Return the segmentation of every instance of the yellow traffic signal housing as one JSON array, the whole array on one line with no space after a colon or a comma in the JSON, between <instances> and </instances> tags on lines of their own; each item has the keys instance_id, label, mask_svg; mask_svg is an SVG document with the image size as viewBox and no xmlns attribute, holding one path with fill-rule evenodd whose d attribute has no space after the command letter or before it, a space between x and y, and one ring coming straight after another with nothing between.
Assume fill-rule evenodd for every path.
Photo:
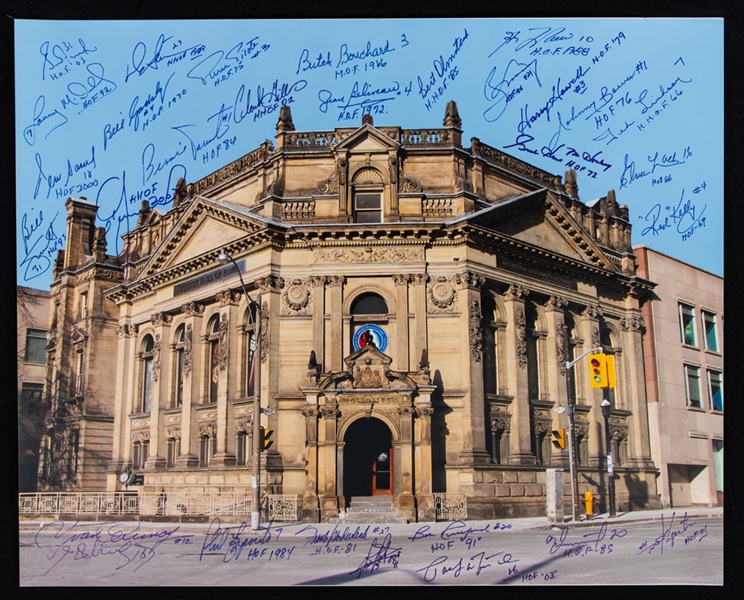
<instances>
[{"instance_id":1,"label":"yellow traffic signal housing","mask_svg":"<svg viewBox=\"0 0 744 600\"><path fill-rule=\"evenodd\" d=\"M260 428L261 438L261 451L269 449L273 444L273 440L270 439L271 435L273 434L274 430L268 429L262 427Z\"/></svg>"},{"instance_id":2,"label":"yellow traffic signal housing","mask_svg":"<svg viewBox=\"0 0 744 600\"><path fill-rule=\"evenodd\" d=\"M555 447L561 449L565 449L566 445L566 440L565 429L562 428L557 430L553 430L552 433L553 438L552 443Z\"/></svg>"},{"instance_id":3,"label":"yellow traffic signal housing","mask_svg":"<svg viewBox=\"0 0 744 600\"><path fill-rule=\"evenodd\" d=\"M616 383L614 361L614 355L600 354L592 354L588 356L590 378L591 388L614 388Z\"/></svg>"}]
</instances>

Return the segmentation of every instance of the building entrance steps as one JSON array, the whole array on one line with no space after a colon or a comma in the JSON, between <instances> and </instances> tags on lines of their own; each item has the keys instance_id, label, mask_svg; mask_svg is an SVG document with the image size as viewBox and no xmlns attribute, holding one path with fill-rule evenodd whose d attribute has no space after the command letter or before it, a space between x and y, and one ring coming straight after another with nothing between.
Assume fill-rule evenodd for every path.
<instances>
[{"instance_id":1,"label":"building entrance steps","mask_svg":"<svg viewBox=\"0 0 744 600\"><path fill-rule=\"evenodd\" d=\"M392 496L353 496L345 512L340 513L339 517L335 518L331 518L329 522L333 524L360 524L369 523L406 524L408 520L397 515L393 508L393 501Z\"/></svg>"}]
</instances>

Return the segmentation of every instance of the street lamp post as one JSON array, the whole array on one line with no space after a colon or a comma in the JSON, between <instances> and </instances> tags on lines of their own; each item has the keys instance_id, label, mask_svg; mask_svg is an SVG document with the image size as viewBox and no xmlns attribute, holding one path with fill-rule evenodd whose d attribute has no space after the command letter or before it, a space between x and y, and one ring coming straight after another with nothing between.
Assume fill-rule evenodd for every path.
<instances>
[{"instance_id":1,"label":"street lamp post","mask_svg":"<svg viewBox=\"0 0 744 600\"><path fill-rule=\"evenodd\" d=\"M616 517L615 504L615 499L614 478L611 445L611 438L609 424L609 420L611 409L611 404L605 396L601 404L602 413L604 417L605 427L605 433L607 460L608 483L609 503L609 517ZM604 394L608 394L605 388Z\"/></svg>"},{"instance_id":2,"label":"street lamp post","mask_svg":"<svg viewBox=\"0 0 744 600\"><path fill-rule=\"evenodd\" d=\"M260 377L261 343L261 331L262 313L260 303L253 300L247 290L239 267L232 257L223 250L218 257L218 261L222 266L231 262L235 267L239 276L241 286L248 303L248 309L249 319L255 319L255 333L256 347L252 355L252 359L250 363L248 377L254 370L254 387L255 391L253 420L252 425L252 446L251 467L252 471L251 484L251 530L258 530L260 522L260 455L262 442L260 421L261 409L260 399L261 385ZM253 312L252 308L255 308L255 318Z\"/></svg>"}]
</instances>

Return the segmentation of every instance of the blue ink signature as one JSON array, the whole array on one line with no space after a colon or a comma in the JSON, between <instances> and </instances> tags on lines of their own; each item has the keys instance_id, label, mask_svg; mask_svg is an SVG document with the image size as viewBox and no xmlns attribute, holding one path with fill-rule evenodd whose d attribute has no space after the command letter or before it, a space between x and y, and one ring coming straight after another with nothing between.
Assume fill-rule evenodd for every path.
<instances>
[{"instance_id":1,"label":"blue ink signature","mask_svg":"<svg viewBox=\"0 0 744 600\"><path fill-rule=\"evenodd\" d=\"M682 240L686 241L696 229L706 225L706 218L703 216L707 207L707 203L699 212L691 200L685 200L683 188L680 199L676 206L665 206L664 209L667 213L662 220L661 216L662 206L658 203L653 206L647 215L638 217L651 224L642 230L641 235L644 236L648 234L658 235L662 232L673 227L682 236Z\"/></svg>"},{"instance_id":2,"label":"blue ink signature","mask_svg":"<svg viewBox=\"0 0 744 600\"><path fill-rule=\"evenodd\" d=\"M23 138L29 146L33 146L36 142L37 129L50 119L55 119L48 122L47 126L55 125L44 135L44 139L47 139L51 133L68 122L68 118L57 109L45 114L46 102L45 96L41 95L37 99L35 103L33 112L32 123L25 128L23 134Z\"/></svg>"},{"instance_id":3,"label":"blue ink signature","mask_svg":"<svg viewBox=\"0 0 744 600\"><path fill-rule=\"evenodd\" d=\"M561 84L561 78L558 78L556 84L552 86L551 96L534 114L529 114L528 103L520 112L520 121L517 127L519 133L523 133L535 123L545 114L548 121L550 121L550 113L551 109L556 102L564 99L565 94L584 78L591 69L591 67L584 68L580 65L576 70L575 75L565 84Z\"/></svg>"},{"instance_id":4,"label":"blue ink signature","mask_svg":"<svg viewBox=\"0 0 744 600\"><path fill-rule=\"evenodd\" d=\"M300 74L300 71L304 72L308 70L312 70L324 67L332 67L331 53L327 52L325 58L322 53L319 53L317 58L312 63L309 58L310 54L308 49L303 49L301 52L297 67L296 74Z\"/></svg>"},{"instance_id":5,"label":"blue ink signature","mask_svg":"<svg viewBox=\"0 0 744 600\"><path fill-rule=\"evenodd\" d=\"M342 532L336 524L331 531L319 532L318 528L312 525L308 525L293 534L298 535L306 534L306 539L305 546L318 544L322 544L327 547L332 544L354 540L366 540L370 527L368 524L364 529L358 526L352 531L347 525Z\"/></svg>"},{"instance_id":6,"label":"blue ink signature","mask_svg":"<svg viewBox=\"0 0 744 600\"><path fill-rule=\"evenodd\" d=\"M672 530L674 523L676 512L672 512L671 520L667 521L662 513L661 519L662 533L654 541L649 544L648 540L644 541L639 547L638 555L644 553L651 554L655 549L659 548L660 553L664 554L664 545L669 543L670 547L674 547L675 539L685 533L687 530L695 525L696 521L689 521L686 511L679 524L680 529Z\"/></svg>"},{"instance_id":7,"label":"blue ink signature","mask_svg":"<svg viewBox=\"0 0 744 600\"><path fill-rule=\"evenodd\" d=\"M171 202L175 185L180 178L186 178L186 166L179 164L175 164L170 169L165 193L160 196L158 192L158 181L154 182L145 189L128 196L126 185L126 171L123 171L121 177L117 176L110 177L101 184L96 197L96 204L100 206L116 204L108 216L98 215L109 233L113 225L115 229L116 253L120 251L120 236L130 230L130 220L138 217L141 200L147 200L151 208ZM135 209L131 212L126 208L130 205L134 205ZM116 186L118 181L120 186Z\"/></svg>"},{"instance_id":8,"label":"blue ink signature","mask_svg":"<svg viewBox=\"0 0 744 600\"><path fill-rule=\"evenodd\" d=\"M68 93L61 100L62 108L66 110L68 106L72 106L81 107L77 114L81 114L87 109L103 98L107 97L117 89L117 85L112 81L104 77L104 68L102 64L98 63L91 63L85 66L89 75L84 83L80 82L73 82L67 85L67 89Z\"/></svg>"},{"instance_id":9,"label":"blue ink signature","mask_svg":"<svg viewBox=\"0 0 744 600\"><path fill-rule=\"evenodd\" d=\"M370 574L378 570L383 566L390 565L397 570L401 554L403 548L391 548L392 534L388 533L384 537L381 542L377 542L379 538L375 537L370 546L366 556L355 570L350 573L352 575L358 572L357 580L368 570Z\"/></svg>"},{"instance_id":10,"label":"blue ink signature","mask_svg":"<svg viewBox=\"0 0 744 600\"><path fill-rule=\"evenodd\" d=\"M28 224L28 218L26 214L22 217L21 224L24 248L24 257L19 266L26 266L24 273L24 281L28 281L37 277L48 271L51 264L51 257L57 250L64 247L66 234L58 235L54 230L54 222L59 213L55 213L44 232L33 241L31 239L39 229L43 221L43 214L40 210L39 215L32 224Z\"/></svg>"},{"instance_id":11,"label":"blue ink signature","mask_svg":"<svg viewBox=\"0 0 744 600\"><path fill-rule=\"evenodd\" d=\"M372 47L371 41L367 41L365 47L361 50L353 51L349 50L349 46L344 42L339 49L339 57L335 67L338 68L353 61L360 60L366 60L370 58L380 58L391 52L395 51L395 48L391 48L388 39L383 46Z\"/></svg>"},{"instance_id":12,"label":"blue ink signature","mask_svg":"<svg viewBox=\"0 0 744 600\"><path fill-rule=\"evenodd\" d=\"M579 555L578 551L583 551L583 556L590 552L595 552L600 555L613 553L613 543L599 545L607 536L607 523L603 523L599 530L592 532L583 535L581 540L573 542L566 541L570 530L568 528L564 528L558 538L551 534L546 537L545 543L550 545L549 552L552 555L563 550L564 556ZM626 529L612 529L608 541L609 542L617 538L624 538L628 533Z\"/></svg>"},{"instance_id":13,"label":"blue ink signature","mask_svg":"<svg viewBox=\"0 0 744 600\"><path fill-rule=\"evenodd\" d=\"M245 533L249 532L247 524L243 521L238 527L222 527L220 518L216 517L210 521L199 556L200 562L206 553L223 553L222 562L226 563L239 558L244 548L252 546L264 546L273 540L272 529L273 522L269 522L266 528L262 530L262 534L242 537ZM276 541L279 541L283 528L276 528Z\"/></svg>"},{"instance_id":14,"label":"blue ink signature","mask_svg":"<svg viewBox=\"0 0 744 600\"><path fill-rule=\"evenodd\" d=\"M491 104L483 113L483 118L488 122L495 122L502 116L508 105L522 91L524 86L520 85L511 91L507 91L515 80L521 77L523 81L528 81L533 76L539 87L542 87L537 71L537 58L528 63L522 63L513 59L508 63L503 76L497 84L493 83L497 77L498 66L494 66L490 72L484 85L484 95Z\"/></svg>"},{"instance_id":15,"label":"blue ink signature","mask_svg":"<svg viewBox=\"0 0 744 600\"><path fill-rule=\"evenodd\" d=\"M243 68L245 59L249 57L254 59L260 51L253 53L259 46L258 35L246 42L239 42L228 51L218 50L209 55L189 70L186 77L200 81L207 86L207 80L213 81L215 86ZM268 45L264 44L260 49L268 49Z\"/></svg>"},{"instance_id":16,"label":"blue ink signature","mask_svg":"<svg viewBox=\"0 0 744 600\"><path fill-rule=\"evenodd\" d=\"M173 36L164 37L164 34L159 34L152 57L146 62L147 47L145 43L139 42L134 46L131 56L131 65L127 65L125 79L126 84L130 77L135 74L141 76L145 74L148 69L158 70L160 63L166 60L166 66L173 66L190 54L192 60L200 56L207 46L201 44L196 44L187 48L181 48L182 42L179 40L172 44L171 50L178 50L169 54L163 54L166 42L173 39Z\"/></svg>"},{"instance_id":17,"label":"blue ink signature","mask_svg":"<svg viewBox=\"0 0 744 600\"><path fill-rule=\"evenodd\" d=\"M67 61L65 67L65 73L69 73L71 67L84 64L86 55L97 51L97 46L91 49L87 48L84 40L78 37L78 43L80 47L79 51L72 53L73 47L69 42L65 41L60 44L56 44L50 49L50 42L46 41L41 44L39 51L43 58L42 71L42 80L46 79L47 70L52 71ZM58 76L54 72L50 74L54 80Z\"/></svg>"},{"instance_id":18,"label":"blue ink signature","mask_svg":"<svg viewBox=\"0 0 744 600\"><path fill-rule=\"evenodd\" d=\"M647 160L650 164L650 170L640 170L636 171L635 161L629 161L629 156L627 153L624 158L624 170L620 177L620 189L630 186L634 182L643 178L654 174L657 168L666 168L678 166L685 164L686 160L692 156L692 153L689 146L682 151L682 158L677 158L677 152L660 154L657 150L653 156L647 156Z\"/></svg>"},{"instance_id":19,"label":"blue ink signature","mask_svg":"<svg viewBox=\"0 0 744 600\"><path fill-rule=\"evenodd\" d=\"M139 520L134 524L110 523L97 523L95 529L88 531L81 531L87 524L74 523L68 527L64 521L55 521L41 525L35 536L35 545L40 548L54 548L53 552L47 555L47 559L54 562L44 574L48 574L67 557L71 556L73 561L94 559L103 556L117 555L124 561L114 569L119 570L136 563L135 572L155 557L158 546L167 541L179 544L191 544L192 534L177 534L179 527L152 532L139 532L140 526ZM46 545L40 535L54 532L55 547Z\"/></svg>"},{"instance_id":20,"label":"blue ink signature","mask_svg":"<svg viewBox=\"0 0 744 600\"><path fill-rule=\"evenodd\" d=\"M476 577L483 571L494 566L499 566L517 563L519 560L514 558L510 553L506 553L502 551L486 556L484 550L468 558L463 564L463 557L453 564L448 564L449 558L446 554L435 558L429 565L416 570L416 572L423 572L423 580L428 583L434 581L440 573L442 576L450 574L455 578L459 577L463 572L475 571ZM499 557L495 564L486 561L492 560L497 557Z\"/></svg>"}]
</instances>

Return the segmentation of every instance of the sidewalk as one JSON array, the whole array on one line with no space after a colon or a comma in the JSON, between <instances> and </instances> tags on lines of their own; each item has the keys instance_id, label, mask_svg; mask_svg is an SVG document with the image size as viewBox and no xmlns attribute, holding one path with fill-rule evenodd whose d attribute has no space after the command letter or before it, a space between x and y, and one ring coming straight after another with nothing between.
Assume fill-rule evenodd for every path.
<instances>
[{"instance_id":1,"label":"sidewalk","mask_svg":"<svg viewBox=\"0 0 744 600\"><path fill-rule=\"evenodd\" d=\"M684 517L700 519L707 518L723 518L723 507L679 507L667 509L624 512L619 512L611 519L607 513L596 515L590 520L586 520L583 514L581 522L573 522L568 515L564 524L551 524L545 516L522 518L482 520L466 520L467 527L479 528L496 521L502 524L508 524L511 531L522 531L540 529L550 529L554 527L583 527L600 526L606 522L610 524L620 522L624 523L656 521L669 520L673 517L678 520ZM140 530L165 529L179 525L179 531L197 530L204 533L209 523L149 521L143 520L140 523ZM446 522L416 523L382 525L393 534L414 534L421 526L446 527ZM336 527L342 529L346 527L353 529L358 525L337 525L312 523L295 523L291 524L273 523L272 528L282 527L284 531L292 532L311 525L319 529L324 528L332 529ZM56 520L52 517L45 519L28 520L24 519L19 520L19 531L37 531L42 524ZM221 520L220 527L238 527L241 522L232 516ZM108 522L102 519L98 521L80 521L92 526L96 523ZM136 519L124 521L115 521L123 524L136 522ZM260 527L265 527L263 520ZM250 520L247 516L246 523Z\"/></svg>"}]
</instances>

